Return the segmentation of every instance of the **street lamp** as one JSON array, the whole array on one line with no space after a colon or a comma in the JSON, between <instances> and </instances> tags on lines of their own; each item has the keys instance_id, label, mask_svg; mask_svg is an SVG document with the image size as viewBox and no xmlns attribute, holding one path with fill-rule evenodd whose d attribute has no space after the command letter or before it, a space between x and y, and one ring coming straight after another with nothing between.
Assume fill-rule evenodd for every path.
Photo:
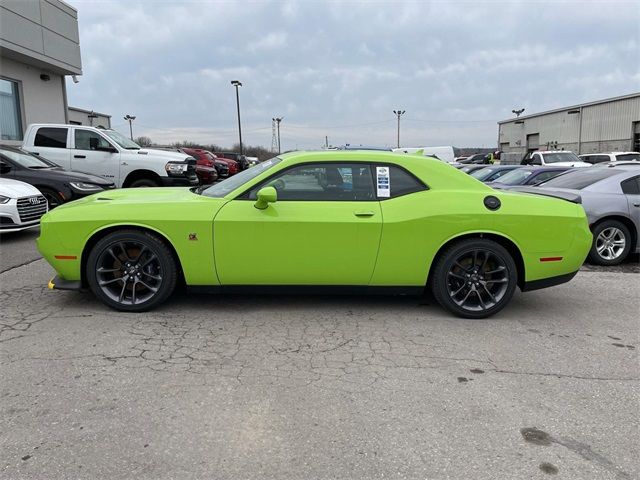
<instances>
[{"instance_id":1,"label":"street lamp","mask_svg":"<svg viewBox=\"0 0 640 480\"><path fill-rule=\"evenodd\" d=\"M231 83L234 86L236 90L237 115L238 119L239 140L240 148L240 153L242 156L243 152L243 148L241 130L240 105L239 107L239 92L238 87L242 86L241 82L237 80L232 80Z\"/></svg>"},{"instance_id":2,"label":"street lamp","mask_svg":"<svg viewBox=\"0 0 640 480\"><path fill-rule=\"evenodd\" d=\"M271 119L275 122L276 122L277 128L277 138L278 150L278 154L282 153L281 152L280 133L280 124L284 117L276 117Z\"/></svg>"},{"instance_id":3,"label":"street lamp","mask_svg":"<svg viewBox=\"0 0 640 480\"><path fill-rule=\"evenodd\" d=\"M393 112L397 117L397 148L400 148L400 116L404 114L406 112L403 110L397 109L399 110L393 110Z\"/></svg>"},{"instance_id":4,"label":"street lamp","mask_svg":"<svg viewBox=\"0 0 640 480\"><path fill-rule=\"evenodd\" d=\"M516 110L517 109L512 110L512 114L513 112L518 118L525 110L525 108L521 108Z\"/></svg>"},{"instance_id":5,"label":"street lamp","mask_svg":"<svg viewBox=\"0 0 640 480\"><path fill-rule=\"evenodd\" d=\"M130 137L133 142L132 126L132 122L136 119L136 116L133 116L128 114L123 117L124 119L125 120L129 122L130 130Z\"/></svg>"}]
</instances>

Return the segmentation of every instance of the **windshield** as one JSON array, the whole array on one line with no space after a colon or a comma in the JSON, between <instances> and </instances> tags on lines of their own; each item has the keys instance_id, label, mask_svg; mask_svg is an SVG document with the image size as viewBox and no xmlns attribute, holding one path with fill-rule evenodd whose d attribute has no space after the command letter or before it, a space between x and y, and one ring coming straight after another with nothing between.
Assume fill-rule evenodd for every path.
<instances>
[{"instance_id":1,"label":"windshield","mask_svg":"<svg viewBox=\"0 0 640 480\"><path fill-rule=\"evenodd\" d=\"M519 169L515 169L503 175L494 181L506 185L519 185L523 184L526 180L533 172L529 170Z\"/></svg>"},{"instance_id":2,"label":"windshield","mask_svg":"<svg viewBox=\"0 0 640 480\"><path fill-rule=\"evenodd\" d=\"M542 156L544 156L544 161L546 164L562 162L583 162L577 155L572 152L557 152L555 153L546 153Z\"/></svg>"},{"instance_id":3,"label":"windshield","mask_svg":"<svg viewBox=\"0 0 640 480\"><path fill-rule=\"evenodd\" d=\"M258 164L254 167L243 171L231 177L208 188L202 192L203 195L216 198L221 198L259 175L272 167L281 161L281 159L275 156L274 158Z\"/></svg>"},{"instance_id":4,"label":"windshield","mask_svg":"<svg viewBox=\"0 0 640 480\"><path fill-rule=\"evenodd\" d=\"M58 165L45 159L30 154L12 150L0 149L1 154L22 167L36 169L60 167Z\"/></svg>"},{"instance_id":5,"label":"windshield","mask_svg":"<svg viewBox=\"0 0 640 480\"><path fill-rule=\"evenodd\" d=\"M489 177L496 169L497 168L481 168L470 173L470 175L477 179L482 180L483 180Z\"/></svg>"},{"instance_id":6,"label":"windshield","mask_svg":"<svg viewBox=\"0 0 640 480\"><path fill-rule=\"evenodd\" d=\"M140 149L141 147L137 144L131 140L114 130L104 130L105 134L114 141L120 146L126 149Z\"/></svg>"},{"instance_id":7,"label":"windshield","mask_svg":"<svg viewBox=\"0 0 640 480\"><path fill-rule=\"evenodd\" d=\"M541 184L542 186L547 187L561 188L576 189L580 190L609 177L620 173L620 170L605 168L580 168L578 169L572 169L565 173L553 178L548 181Z\"/></svg>"}]
</instances>

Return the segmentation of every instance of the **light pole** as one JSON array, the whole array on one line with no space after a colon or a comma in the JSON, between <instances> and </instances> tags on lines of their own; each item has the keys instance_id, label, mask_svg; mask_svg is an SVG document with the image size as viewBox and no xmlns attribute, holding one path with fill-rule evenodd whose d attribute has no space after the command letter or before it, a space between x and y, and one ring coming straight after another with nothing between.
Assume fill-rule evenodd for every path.
<instances>
[{"instance_id":1,"label":"light pole","mask_svg":"<svg viewBox=\"0 0 640 480\"><path fill-rule=\"evenodd\" d=\"M397 109L399 110L393 110L393 112L397 117L397 148L400 148L400 117L406 112L403 110Z\"/></svg>"},{"instance_id":2,"label":"light pole","mask_svg":"<svg viewBox=\"0 0 640 480\"><path fill-rule=\"evenodd\" d=\"M232 80L231 83L234 86L236 90L237 115L238 119L239 140L240 148L240 153L242 156L243 152L243 148L241 130L240 105L239 107L239 92L238 87L242 86L241 82L237 80Z\"/></svg>"},{"instance_id":3,"label":"light pole","mask_svg":"<svg viewBox=\"0 0 640 480\"><path fill-rule=\"evenodd\" d=\"M281 152L280 133L280 123L283 119L285 117L276 117L271 119L276 122L277 130L277 137L278 151L279 155Z\"/></svg>"},{"instance_id":4,"label":"light pole","mask_svg":"<svg viewBox=\"0 0 640 480\"><path fill-rule=\"evenodd\" d=\"M129 122L130 130L130 137L133 142L132 126L132 122L136 119L136 116L133 116L128 114L123 117L124 119L125 120Z\"/></svg>"}]
</instances>

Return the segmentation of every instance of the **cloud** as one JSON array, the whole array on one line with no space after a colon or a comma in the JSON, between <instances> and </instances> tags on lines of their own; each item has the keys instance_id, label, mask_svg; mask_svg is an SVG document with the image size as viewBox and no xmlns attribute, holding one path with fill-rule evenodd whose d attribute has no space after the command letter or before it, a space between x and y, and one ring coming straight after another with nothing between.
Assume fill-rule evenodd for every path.
<instances>
[{"instance_id":1,"label":"cloud","mask_svg":"<svg viewBox=\"0 0 640 480\"><path fill-rule=\"evenodd\" d=\"M332 143L395 144L396 124L392 109L406 109L401 135L406 145L453 144L459 146L495 145L498 120L510 117L513 107L525 107L532 112L629 93L637 89L640 67L638 60L640 12L632 3L597 1L583 3L534 1L497 2L273 1L200 1L171 2L146 0L70 1L78 10L84 74L79 84L68 83L69 104L113 114L114 127L125 127L119 120L125 113L136 114L135 134L146 134L159 141L191 140L231 145L237 136L236 98L229 80L241 80L240 97L244 139L251 144L271 145L271 117L285 116L281 129L282 145L314 148L322 145L326 134Z\"/></svg>"}]
</instances>

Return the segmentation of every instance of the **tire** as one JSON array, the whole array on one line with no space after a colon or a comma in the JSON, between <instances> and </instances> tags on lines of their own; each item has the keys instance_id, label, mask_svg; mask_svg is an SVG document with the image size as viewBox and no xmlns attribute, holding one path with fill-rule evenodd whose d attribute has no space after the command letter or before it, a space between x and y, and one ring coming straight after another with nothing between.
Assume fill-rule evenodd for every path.
<instances>
[{"instance_id":1,"label":"tire","mask_svg":"<svg viewBox=\"0 0 640 480\"><path fill-rule=\"evenodd\" d=\"M85 269L87 281L95 296L109 307L122 311L135 312L147 311L156 307L165 301L175 289L177 274L177 265L172 253L165 243L154 234L136 230L122 230L109 234L94 246L88 257Z\"/></svg>"},{"instance_id":2,"label":"tire","mask_svg":"<svg viewBox=\"0 0 640 480\"><path fill-rule=\"evenodd\" d=\"M51 210L63 204L65 201L60 195L59 193L54 190L47 188L39 188L40 192L44 195L48 202L49 210Z\"/></svg>"},{"instance_id":3,"label":"tire","mask_svg":"<svg viewBox=\"0 0 640 480\"><path fill-rule=\"evenodd\" d=\"M154 180L144 178L146 179L142 179L136 180L129 185L129 188L133 188L152 187L159 187L160 185Z\"/></svg>"},{"instance_id":4,"label":"tire","mask_svg":"<svg viewBox=\"0 0 640 480\"><path fill-rule=\"evenodd\" d=\"M457 316L470 319L481 319L491 316L503 309L511 299L517 286L517 270L515 262L507 250L499 244L491 240L479 238L458 241L442 252L436 259L432 270L431 289L435 298L442 307Z\"/></svg>"},{"instance_id":5,"label":"tire","mask_svg":"<svg viewBox=\"0 0 640 480\"><path fill-rule=\"evenodd\" d=\"M616 220L606 220L597 224L593 231L593 243L587 259L592 263L607 266L617 265L624 261L630 252L632 239L631 234L627 226Z\"/></svg>"}]
</instances>

